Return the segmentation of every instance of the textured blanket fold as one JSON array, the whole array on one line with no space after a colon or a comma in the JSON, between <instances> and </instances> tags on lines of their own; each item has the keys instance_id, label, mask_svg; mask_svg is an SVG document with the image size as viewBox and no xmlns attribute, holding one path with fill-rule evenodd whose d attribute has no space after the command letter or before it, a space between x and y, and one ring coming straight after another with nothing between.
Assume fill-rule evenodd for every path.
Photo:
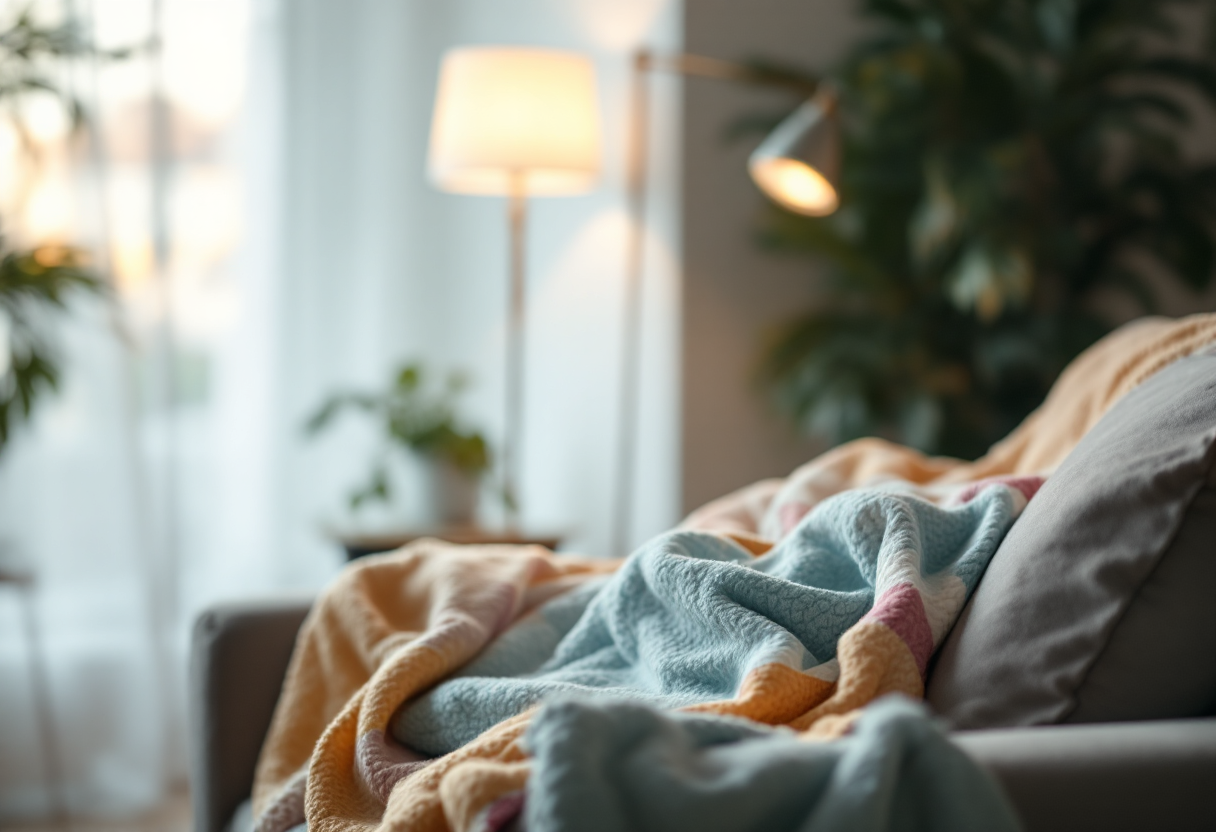
<instances>
[{"instance_id":1,"label":"textured blanket fold","mask_svg":"<svg viewBox=\"0 0 1216 832\"><path fill-rule=\"evenodd\" d=\"M464 664L522 613L594 576L614 570L616 562L553 556L544 548L498 546L460 547L426 539L397 554L365 558L345 571L320 597L302 627L257 769L253 800L259 830L286 830L310 817L310 829L361 829L375 822L394 783L421 765L422 757L385 742L383 733L395 708Z\"/></svg>"},{"instance_id":2,"label":"textured blanket fold","mask_svg":"<svg viewBox=\"0 0 1216 832\"><path fill-rule=\"evenodd\" d=\"M535 762L526 793L505 795L478 818L483 829L502 828L503 821L522 812L528 832L706 832L826 830L865 832L1014 832L1020 825L996 783L946 738L920 705L899 697L887 697L866 708L851 736L835 743L803 743L794 732L718 717L661 713L646 706L624 703L557 702L544 708L530 726L524 742Z\"/></svg>"},{"instance_id":3,"label":"textured blanket fold","mask_svg":"<svg viewBox=\"0 0 1216 832\"><path fill-rule=\"evenodd\" d=\"M736 494L690 517L688 529L658 538L625 562L574 558L531 547L453 547L432 540L352 565L319 600L301 632L278 707L259 762L254 798L259 830L281 832L307 819L310 830L469 829L494 825L526 786L532 765L522 740L538 704L562 692L619 697L796 728L808 736L837 737L853 725L861 708L886 692L922 696L924 670L1007 528L1048 473L1118 396L1170 361L1216 340L1216 314L1169 322L1151 320L1120 331L1085 353L1067 370L1043 407L986 457L972 464L931 458L875 440L848 444L817 459L785 481Z\"/></svg>"}]
</instances>

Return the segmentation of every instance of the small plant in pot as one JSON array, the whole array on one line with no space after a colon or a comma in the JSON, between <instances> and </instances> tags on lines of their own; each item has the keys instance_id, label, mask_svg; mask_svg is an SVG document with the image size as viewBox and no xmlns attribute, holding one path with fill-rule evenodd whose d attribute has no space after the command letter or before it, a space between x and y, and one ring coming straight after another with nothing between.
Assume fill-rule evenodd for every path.
<instances>
[{"instance_id":1,"label":"small plant in pot","mask_svg":"<svg viewBox=\"0 0 1216 832\"><path fill-rule=\"evenodd\" d=\"M349 502L353 511L373 501L393 502L394 490L388 467L389 452L394 445L408 451L423 461L427 480L425 500L426 515L441 526L471 526L475 520L481 476L489 469L491 462L490 450L482 434L459 426L455 410L455 401L467 385L467 378L459 372L450 373L438 391L428 389L422 364L413 362L400 367L387 391L375 393L339 393L328 398L307 422L306 431L313 436L331 424L340 412L351 409L369 414L382 425L387 446L374 465L367 482L350 493Z\"/></svg>"}]
</instances>

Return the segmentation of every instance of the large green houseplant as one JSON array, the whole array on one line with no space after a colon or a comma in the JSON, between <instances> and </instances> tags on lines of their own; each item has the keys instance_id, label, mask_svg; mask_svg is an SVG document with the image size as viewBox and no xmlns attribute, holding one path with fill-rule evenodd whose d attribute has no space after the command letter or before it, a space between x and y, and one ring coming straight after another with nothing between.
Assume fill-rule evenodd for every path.
<instances>
[{"instance_id":1,"label":"large green houseplant","mask_svg":"<svg viewBox=\"0 0 1216 832\"><path fill-rule=\"evenodd\" d=\"M772 208L760 231L765 246L808 254L830 266L818 306L775 333L762 372L774 399L808 431L840 441L868 434L883 435L931 451L973 458L1010 430L1041 400L1063 365L1113 326L1095 303L1102 293L1123 293L1140 312L1154 310L1152 280L1175 280L1199 290L1211 283L1216 245L1216 166L1185 151L1181 137L1201 113L1216 114L1216 4L1168 0L868 0L864 6L874 25L831 76L839 89L844 141L841 208L834 216L814 220Z\"/></svg>"}]
</instances>

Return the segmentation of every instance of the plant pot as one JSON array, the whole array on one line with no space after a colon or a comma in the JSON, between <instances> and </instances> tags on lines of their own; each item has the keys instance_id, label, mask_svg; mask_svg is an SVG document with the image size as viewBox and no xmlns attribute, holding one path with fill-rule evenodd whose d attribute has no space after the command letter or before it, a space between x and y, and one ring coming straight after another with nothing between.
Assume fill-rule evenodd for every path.
<instances>
[{"instance_id":1,"label":"plant pot","mask_svg":"<svg viewBox=\"0 0 1216 832\"><path fill-rule=\"evenodd\" d=\"M479 479L459 468L445 457L422 457L424 476L424 487L423 506L429 521L440 527L471 526L475 524L479 493Z\"/></svg>"}]
</instances>

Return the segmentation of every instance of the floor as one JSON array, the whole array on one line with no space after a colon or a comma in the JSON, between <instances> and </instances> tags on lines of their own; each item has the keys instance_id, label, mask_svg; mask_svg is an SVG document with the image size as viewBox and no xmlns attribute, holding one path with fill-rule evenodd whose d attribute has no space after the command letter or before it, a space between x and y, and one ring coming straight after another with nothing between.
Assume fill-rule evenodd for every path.
<instances>
[{"instance_id":1,"label":"floor","mask_svg":"<svg viewBox=\"0 0 1216 832\"><path fill-rule=\"evenodd\" d=\"M169 796L164 803L145 815L133 818L113 819L73 819L68 822L45 821L33 823L4 824L4 832L191 832L191 809L188 791L183 789Z\"/></svg>"}]
</instances>

